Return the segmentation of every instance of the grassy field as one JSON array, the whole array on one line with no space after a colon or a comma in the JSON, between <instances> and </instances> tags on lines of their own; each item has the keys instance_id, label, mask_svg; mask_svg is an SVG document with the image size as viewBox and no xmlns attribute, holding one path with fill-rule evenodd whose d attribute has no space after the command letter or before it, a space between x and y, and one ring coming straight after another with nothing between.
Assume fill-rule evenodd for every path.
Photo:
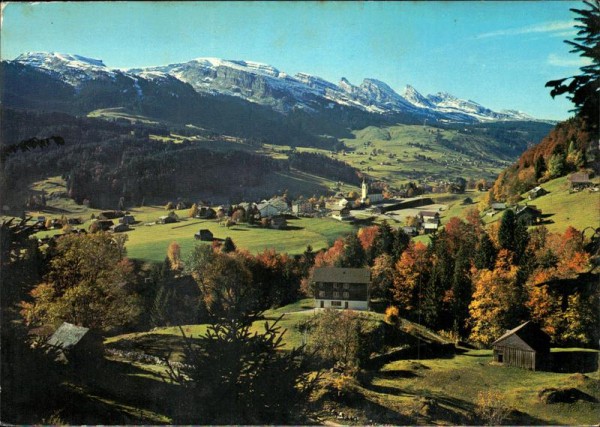
<instances>
[{"instance_id":1,"label":"grassy field","mask_svg":"<svg viewBox=\"0 0 600 427\"><path fill-rule=\"evenodd\" d=\"M543 214L549 214L545 219L545 224L550 231L555 232L563 232L569 225L581 230L587 227L591 227L595 228L600 227L600 193L594 192L590 192L586 190L575 193L569 193L569 183L567 177L562 177L541 185L545 189L550 193L528 202L542 210ZM600 182L600 180L595 179L594 182Z\"/></svg>"},{"instance_id":2,"label":"grassy field","mask_svg":"<svg viewBox=\"0 0 600 427\"><path fill-rule=\"evenodd\" d=\"M563 403L548 404L542 403L538 397L538 393L545 388L571 387L576 388L596 399L600 398L600 379L597 371L585 375L580 374L531 371L493 364L491 350L469 350L464 353L448 358L427 359L418 361L410 360L400 360L385 365L373 378L370 383L361 388L364 398L373 401L387 408L404 408L400 411L408 416L418 402L428 400L429 412L421 415L427 424L464 424L473 410L479 392L489 390L498 391L501 401L514 410L508 423L513 424L570 425L588 425L597 423L600 407L597 402L579 401L571 404ZM578 351L588 351L579 349L570 349L575 358Z\"/></svg>"},{"instance_id":3,"label":"grassy field","mask_svg":"<svg viewBox=\"0 0 600 427\"><path fill-rule=\"evenodd\" d=\"M521 205L528 204L536 207L542 211L543 223L551 232L563 233L568 226L572 226L581 231L587 227L597 228L600 227L600 193L586 190L574 193L569 193L569 186L568 177L561 177L540 185L550 193L530 201L527 198L527 193L521 195L524 200L518 203ZM499 213L492 217L486 216L483 218L485 223L488 224L501 220L503 213ZM597 178L593 180L596 184L600 183L600 179Z\"/></svg>"},{"instance_id":4,"label":"grassy field","mask_svg":"<svg viewBox=\"0 0 600 427\"><path fill-rule=\"evenodd\" d=\"M290 254L298 254L303 252L309 244L316 250L327 247L339 236L350 232L354 229L352 225L328 218L304 218L289 220L287 230L265 229L242 224L227 228L218 224L216 220L207 220L183 218L181 222L173 224L145 226L141 224L132 231L128 232L129 238L127 243L128 253L130 257L153 261L160 261L164 259L169 244L173 241L177 241L181 247L183 258L197 245L209 243L195 240L194 235L200 228L211 230L215 238L222 239L229 237L233 240L237 247L245 249L252 253L261 252L265 249L273 248L279 252L286 252ZM140 218L149 217L147 210L140 215L133 209L132 214ZM154 216L165 215L164 211L157 210ZM186 212L178 212L183 216Z\"/></svg>"},{"instance_id":5,"label":"grassy field","mask_svg":"<svg viewBox=\"0 0 600 427\"><path fill-rule=\"evenodd\" d=\"M473 136L466 136L454 130L440 130L440 136L447 141L460 141L464 154L436 142L436 136L438 129L427 126L407 125L397 125L383 128L370 127L354 132L355 138L342 140L354 151L337 155L338 159L345 161L358 169L366 171L370 175L394 185L417 179L432 181L442 179L447 180L455 177L494 178L507 164L508 159L488 153L484 155L480 148L484 145L490 145L492 141Z\"/></svg>"}]
</instances>

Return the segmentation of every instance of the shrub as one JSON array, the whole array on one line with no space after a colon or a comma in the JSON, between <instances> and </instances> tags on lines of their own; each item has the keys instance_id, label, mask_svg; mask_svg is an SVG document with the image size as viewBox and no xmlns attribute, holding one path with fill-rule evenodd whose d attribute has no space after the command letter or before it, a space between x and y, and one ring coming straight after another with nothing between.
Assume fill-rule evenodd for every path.
<instances>
[{"instance_id":1,"label":"shrub","mask_svg":"<svg viewBox=\"0 0 600 427\"><path fill-rule=\"evenodd\" d=\"M385 312L385 316L384 318L385 322L391 325L395 325L398 324L399 320L399 309L395 306L390 306L386 308Z\"/></svg>"},{"instance_id":2,"label":"shrub","mask_svg":"<svg viewBox=\"0 0 600 427\"><path fill-rule=\"evenodd\" d=\"M479 391L477 395L476 402L475 413L485 425L499 425L509 417L511 411L510 407L504 402L504 397L500 392L493 390L488 390L484 391Z\"/></svg>"}]
</instances>

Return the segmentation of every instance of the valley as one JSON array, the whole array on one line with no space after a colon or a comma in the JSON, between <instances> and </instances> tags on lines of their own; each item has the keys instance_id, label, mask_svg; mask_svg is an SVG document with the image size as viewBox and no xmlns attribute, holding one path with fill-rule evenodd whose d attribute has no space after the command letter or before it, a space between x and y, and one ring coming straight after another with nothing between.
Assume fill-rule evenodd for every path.
<instances>
[{"instance_id":1,"label":"valley","mask_svg":"<svg viewBox=\"0 0 600 427\"><path fill-rule=\"evenodd\" d=\"M3 5L2 49L12 53L0 59L0 425L596 425L600 408L600 149L598 145L598 0L587 1L567 19L562 4L496 3L431 5L427 2L267 3L174 2L167 6L148 2ZM578 31L568 46L582 58L565 58L555 42ZM548 102L564 94L574 110ZM75 52L45 51L66 46Z\"/></svg>"}]
</instances>

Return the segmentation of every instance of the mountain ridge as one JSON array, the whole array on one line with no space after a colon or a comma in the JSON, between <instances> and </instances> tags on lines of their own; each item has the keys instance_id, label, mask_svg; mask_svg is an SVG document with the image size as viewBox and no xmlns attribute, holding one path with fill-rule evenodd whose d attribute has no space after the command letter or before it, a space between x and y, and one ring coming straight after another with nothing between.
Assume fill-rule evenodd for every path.
<instances>
[{"instance_id":1,"label":"mountain ridge","mask_svg":"<svg viewBox=\"0 0 600 427\"><path fill-rule=\"evenodd\" d=\"M473 101L460 99L444 92L425 96L408 84L401 95L384 82L373 78L366 78L357 86L342 77L337 85L320 77L305 73L298 73L292 76L271 65L253 61L212 58L196 58L186 62L150 67L124 69L108 68L102 60L73 54L37 52L27 52L10 61L38 69L62 80L77 90L85 82L96 80L114 80L118 78L130 79L139 97L144 97L138 79L160 81L170 77L190 85L197 93L216 96L222 95L231 96L268 107L280 113L286 114L293 110L303 110L309 113L317 113L324 110L342 107L357 109L370 114L380 115L409 114L426 119L438 120L444 122L529 121L550 122L534 118L522 112L508 109L496 112Z\"/></svg>"}]
</instances>

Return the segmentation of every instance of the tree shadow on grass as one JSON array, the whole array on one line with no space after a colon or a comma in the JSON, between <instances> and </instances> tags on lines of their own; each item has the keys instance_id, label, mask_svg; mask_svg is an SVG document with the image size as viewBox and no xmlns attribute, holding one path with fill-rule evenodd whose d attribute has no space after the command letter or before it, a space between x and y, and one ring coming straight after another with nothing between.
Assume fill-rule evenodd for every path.
<instances>
[{"instance_id":1,"label":"tree shadow on grass","mask_svg":"<svg viewBox=\"0 0 600 427\"><path fill-rule=\"evenodd\" d=\"M50 391L52 395L47 397L53 402L46 412L39 413L24 407L16 421L20 424L47 423L57 423L71 425L139 425L164 424L170 415L173 404L172 397L176 391L177 386L163 381L159 375L146 371L127 362L104 360L90 369L76 369L69 365L64 368L62 384Z\"/></svg>"},{"instance_id":2,"label":"tree shadow on grass","mask_svg":"<svg viewBox=\"0 0 600 427\"><path fill-rule=\"evenodd\" d=\"M387 370L385 371L380 371L375 374L375 377L379 378L388 379L402 379L419 377L421 376L412 371L408 370Z\"/></svg>"},{"instance_id":3,"label":"tree shadow on grass","mask_svg":"<svg viewBox=\"0 0 600 427\"><path fill-rule=\"evenodd\" d=\"M109 344L108 347L119 350L140 352L163 359L170 356L173 353L182 352L185 342L182 336L163 334L143 334L145 335L136 336ZM193 342L197 343L201 340L197 338L188 338Z\"/></svg>"},{"instance_id":4,"label":"tree shadow on grass","mask_svg":"<svg viewBox=\"0 0 600 427\"><path fill-rule=\"evenodd\" d=\"M599 367L599 353L590 351L568 351L564 352L552 352L550 355L550 365L548 370L553 372L570 373L581 373L596 372Z\"/></svg>"}]
</instances>

